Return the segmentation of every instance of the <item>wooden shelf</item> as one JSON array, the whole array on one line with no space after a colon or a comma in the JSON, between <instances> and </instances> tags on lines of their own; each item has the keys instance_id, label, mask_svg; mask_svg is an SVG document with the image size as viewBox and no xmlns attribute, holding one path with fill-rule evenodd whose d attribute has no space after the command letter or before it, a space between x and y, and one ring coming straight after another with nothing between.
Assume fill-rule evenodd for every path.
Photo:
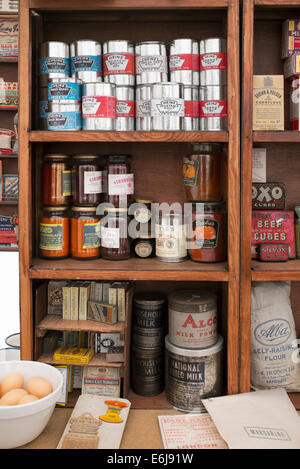
<instances>
[{"instance_id":1,"label":"wooden shelf","mask_svg":"<svg viewBox=\"0 0 300 469\"><path fill-rule=\"evenodd\" d=\"M18 200L14 201L10 200L2 200L1 202L0 200L0 205L18 205Z\"/></svg>"},{"instance_id":2,"label":"wooden shelf","mask_svg":"<svg viewBox=\"0 0 300 469\"><path fill-rule=\"evenodd\" d=\"M255 281L300 281L300 259L296 259L294 260L290 260L287 262L268 262L252 261L252 280Z\"/></svg>"},{"instance_id":3,"label":"wooden shelf","mask_svg":"<svg viewBox=\"0 0 300 469\"><path fill-rule=\"evenodd\" d=\"M19 248L17 247L1 247L0 245L0 252L18 252L19 250Z\"/></svg>"},{"instance_id":4,"label":"wooden shelf","mask_svg":"<svg viewBox=\"0 0 300 469\"><path fill-rule=\"evenodd\" d=\"M18 110L18 106L0 106L0 111L16 111Z\"/></svg>"},{"instance_id":5,"label":"wooden shelf","mask_svg":"<svg viewBox=\"0 0 300 469\"><path fill-rule=\"evenodd\" d=\"M72 363L57 362L53 361L53 354L42 354L38 359L37 361L53 365L63 365L90 366L98 366L103 367L101 366L108 367L106 366L117 368L122 368L124 364L122 363L108 363L105 359L105 354L95 354L92 359L91 359L87 365L82 364Z\"/></svg>"},{"instance_id":6,"label":"wooden shelf","mask_svg":"<svg viewBox=\"0 0 300 469\"><path fill-rule=\"evenodd\" d=\"M10 153L12 154L7 154L1 155L0 153L0 160L3 159L13 159L18 158L18 154L14 153Z\"/></svg>"},{"instance_id":7,"label":"wooden shelf","mask_svg":"<svg viewBox=\"0 0 300 469\"><path fill-rule=\"evenodd\" d=\"M253 132L253 142L271 142L300 143L300 131L257 131Z\"/></svg>"},{"instance_id":8,"label":"wooden shelf","mask_svg":"<svg viewBox=\"0 0 300 469\"><path fill-rule=\"evenodd\" d=\"M18 63L18 58L14 57L0 57L0 63ZM1 18L1 14L0 12L0 16Z\"/></svg>"},{"instance_id":9,"label":"wooden shelf","mask_svg":"<svg viewBox=\"0 0 300 469\"><path fill-rule=\"evenodd\" d=\"M38 323L36 327L38 337L42 337L47 330L63 330L67 331L72 330L84 331L99 332L116 332L125 333L125 322L119 322L113 325L102 323L96 321L86 320L67 320L57 315L46 315L41 322Z\"/></svg>"},{"instance_id":10,"label":"wooden shelf","mask_svg":"<svg viewBox=\"0 0 300 469\"><path fill-rule=\"evenodd\" d=\"M77 132L67 131L56 132L48 131L31 131L29 135L30 142L168 142L228 142L228 133L223 131L215 132L186 132L182 131L166 132L158 132L154 131L148 132L138 131L124 132L108 131L104 132L98 131L75 131Z\"/></svg>"},{"instance_id":11,"label":"wooden shelf","mask_svg":"<svg viewBox=\"0 0 300 469\"><path fill-rule=\"evenodd\" d=\"M157 410L164 409L172 409L172 406L166 401L165 392L163 392L160 394L156 396L146 397L148 396L142 396L137 394L131 389L130 389L128 397L128 399L131 403L131 408L138 409L149 409L149 403L151 407L151 409L159 409Z\"/></svg>"},{"instance_id":12,"label":"wooden shelf","mask_svg":"<svg viewBox=\"0 0 300 469\"><path fill-rule=\"evenodd\" d=\"M147 259L142 259L132 258L122 261L112 261L101 259L86 261L81 261L69 258L56 261L34 258L31 266L29 270L29 275L31 279L63 279L102 280L141 280L208 281L228 281L229 275L226 262L213 264L198 263L188 260L181 263L167 263L161 262L155 258Z\"/></svg>"}]
</instances>

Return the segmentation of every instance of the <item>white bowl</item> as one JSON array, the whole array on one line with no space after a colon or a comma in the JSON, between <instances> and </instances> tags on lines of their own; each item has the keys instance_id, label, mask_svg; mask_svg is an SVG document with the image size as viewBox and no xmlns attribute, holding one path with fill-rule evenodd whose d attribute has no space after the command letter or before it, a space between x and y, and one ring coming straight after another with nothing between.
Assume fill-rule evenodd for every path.
<instances>
[{"instance_id":1,"label":"white bowl","mask_svg":"<svg viewBox=\"0 0 300 469\"><path fill-rule=\"evenodd\" d=\"M6 361L0 362L0 381L10 373L21 373L24 377L25 386L29 378L37 376L45 378L51 383L53 391L47 396L31 403L13 406L0 406L0 449L4 449L15 448L26 444L38 437L46 426L54 410L57 401L61 393L63 382L62 374L54 367L50 365L34 361L27 361L22 360L18 361Z\"/></svg>"}]
</instances>

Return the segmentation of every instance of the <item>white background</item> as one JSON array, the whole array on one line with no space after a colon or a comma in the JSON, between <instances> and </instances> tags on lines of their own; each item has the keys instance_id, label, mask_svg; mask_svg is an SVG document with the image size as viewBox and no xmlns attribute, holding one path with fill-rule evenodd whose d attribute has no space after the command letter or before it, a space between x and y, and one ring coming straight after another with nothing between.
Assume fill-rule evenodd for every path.
<instances>
[{"instance_id":1,"label":"white background","mask_svg":"<svg viewBox=\"0 0 300 469\"><path fill-rule=\"evenodd\" d=\"M19 268L18 264L19 260L19 254L16 252L0 252L0 349L6 347L5 340L6 337L12 334L20 332L19 309Z\"/></svg>"}]
</instances>

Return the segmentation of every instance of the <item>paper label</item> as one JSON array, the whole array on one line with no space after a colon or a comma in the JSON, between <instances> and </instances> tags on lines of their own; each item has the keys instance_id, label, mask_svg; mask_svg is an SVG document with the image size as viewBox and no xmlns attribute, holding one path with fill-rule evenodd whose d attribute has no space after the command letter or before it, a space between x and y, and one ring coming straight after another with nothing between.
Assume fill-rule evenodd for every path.
<instances>
[{"instance_id":1,"label":"paper label","mask_svg":"<svg viewBox=\"0 0 300 469\"><path fill-rule=\"evenodd\" d=\"M82 126L81 113L76 111L72 112L55 112L47 114L47 122L48 130L80 130Z\"/></svg>"},{"instance_id":2,"label":"paper label","mask_svg":"<svg viewBox=\"0 0 300 469\"><path fill-rule=\"evenodd\" d=\"M145 72L149 72L168 73L168 63L167 58L166 56L158 55L148 55L146 56L136 56L136 74L140 74Z\"/></svg>"},{"instance_id":3,"label":"paper label","mask_svg":"<svg viewBox=\"0 0 300 469\"><path fill-rule=\"evenodd\" d=\"M197 349L198 348L202 348L209 347L215 344L217 339L217 322L216 309L209 311L200 313L188 313L178 312L172 309L169 309L169 313L172 320L170 323L169 332L169 338L172 343L180 347Z\"/></svg>"},{"instance_id":4,"label":"paper label","mask_svg":"<svg viewBox=\"0 0 300 469\"><path fill-rule=\"evenodd\" d=\"M135 113L134 114L135 108L135 102L133 101L118 100L116 106L116 117L134 117Z\"/></svg>"},{"instance_id":5,"label":"paper label","mask_svg":"<svg viewBox=\"0 0 300 469\"><path fill-rule=\"evenodd\" d=\"M213 100L209 101L200 101L200 117L224 117L228 115L227 108L227 101L217 100Z\"/></svg>"},{"instance_id":6,"label":"paper label","mask_svg":"<svg viewBox=\"0 0 300 469\"><path fill-rule=\"evenodd\" d=\"M115 97L103 96L92 96L86 97L86 96L82 98L82 118L116 118L116 106L117 100Z\"/></svg>"},{"instance_id":7,"label":"paper label","mask_svg":"<svg viewBox=\"0 0 300 469\"><path fill-rule=\"evenodd\" d=\"M78 83L52 83L48 85L48 100L50 101L60 99L77 100L77 101L81 100L81 85Z\"/></svg>"},{"instance_id":8,"label":"paper label","mask_svg":"<svg viewBox=\"0 0 300 469\"><path fill-rule=\"evenodd\" d=\"M101 226L101 246L107 248L114 248L119 249L120 245L120 229L118 228L111 228Z\"/></svg>"},{"instance_id":9,"label":"paper label","mask_svg":"<svg viewBox=\"0 0 300 469\"><path fill-rule=\"evenodd\" d=\"M108 177L108 194L111 195L130 195L134 193L134 175L132 174L109 174Z\"/></svg>"},{"instance_id":10,"label":"paper label","mask_svg":"<svg viewBox=\"0 0 300 469\"><path fill-rule=\"evenodd\" d=\"M72 182L71 171L69 170L65 170L62 175L63 181L63 196L67 197L72 195Z\"/></svg>"},{"instance_id":11,"label":"paper label","mask_svg":"<svg viewBox=\"0 0 300 469\"><path fill-rule=\"evenodd\" d=\"M84 193L87 194L97 194L102 192L102 172L100 171L85 171L84 174Z\"/></svg>"},{"instance_id":12,"label":"paper label","mask_svg":"<svg viewBox=\"0 0 300 469\"><path fill-rule=\"evenodd\" d=\"M200 106L199 101L185 101L184 103L185 105L185 109L184 116L187 117L198 118L200 115Z\"/></svg>"},{"instance_id":13,"label":"paper label","mask_svg":"<svg viewBox=\"0 0 300 469\"><path fill-rule=\"evenodd\" d=\"M104 75L121 74L129 74L134 75L134 58L133 54L127 53L108 53L103 55L104 71Z\"/></svg>"},{"instance_id":14,"label":"paper label","mask_svg":"<svg viewBox=\"0 0 300 469\"><path fill-rule=\"evenodd\" d=\"M93 223L85 224L83 228L83 248L86 249L92 249L100 247L100 222L96 223Z\"/></svg>"},{"instance_id":15,"label":"paper label","mask_svg":"<svg viewBox=\"0 0 300 469\"><path fill-rule=\"evenodd\" d=\"M184 104L184 100L180 98L166 98L162 99L151 99L151 117L170 116L176 116L183 117L185 108Z\"/></svg>"},{"instance_id":16,"label":"paper label","mask_svg":"<svg viewBox=\"0 0 300 469\"><path fill-rule=\"evenodd\" d=\"M219 221L209 218L203 218L195 220L193 223L193 232L195 247L202 249L207 249L209 248L214 249L218 246L219 230Z\"/></svg>"},{"instance_id":17,"label":"paper label","mask_svg":"<svg viewBox=\"0 0 300 469\"><path fill-rule=\"evenodd\" d=\"M69 60L68 58L56 57L47 57L45 58L41 58L40 61L40 74L56 73L60 73L66 76L69 76L70 70L69 64Z\"/></svg>"},{"instance_id":18,"label":"paper label","mask_svg":"<svg viewBox=\"0 0 300 469\"><path fill-rule=\"evenodd\" d=\"M169 59L169 66L171 73L172 71L181 70L186 70L199 71L199 55L197 54L178 54L176 55L171 55Z\"/></svg>"},{"instance_id":19,"label":"paper label","mask_svg":"<svg viewBox=\"0 0 300 469\"><path fill-rule=\"evenodd\" d=\"M150 100L138 100L140 101L136 101L136 117L142 118L143 117L150 117L151 113L151 105Z\"/></svg>"},{"instance_id":20,"label":"paper label","mask_svg":"<svg viewBox=\"0 0 300 469\"><path fill-rule=\"evenodd\" d=\"M40 249L45 250L53 251L62 250L63 242L63 224L40 224Z\"/></svg>"},{"instance_id":21,"label":"paper label","mask_svg":"<svg viewBox=\"0 0 300 469\"><path fill-rule=\"evenodd\" d=\"M200 70L217 69L227 69L227 54L225 53L209 53L205 54L201 54L200 57Z\"/></svg>"},{"instance_id":22,"label":"paper label","mask_svg":"<svg viewBox=\"0 0 300 469\"><path fill-rule=\"evenodd\" d=\"M100 77L101 69L101 67L100 56L88 55L81 55L79 56L75 56L71 58L71 73L74 73L80 71L94 71L98 72Z\"/></svg>"},{"instance_id":23,"label":"paper label","mask_svg":"<svg viewBox=\"0 0 300 469\"><path fill-rule=\"evenodd\" d=\"M185 257L187 254L186 240L185 227L184 225L172 225L168 226L160 225L156 225L155 229L156 241L156 255L162 257L175 257L173 258L181 257Z\"/></svg>"}]
</instances>

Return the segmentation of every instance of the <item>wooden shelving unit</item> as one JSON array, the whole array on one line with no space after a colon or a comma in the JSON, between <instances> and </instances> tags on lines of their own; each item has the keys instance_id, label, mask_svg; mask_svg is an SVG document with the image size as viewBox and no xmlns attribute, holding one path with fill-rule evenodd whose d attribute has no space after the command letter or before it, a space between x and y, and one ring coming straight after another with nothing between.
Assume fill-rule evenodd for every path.
<instances>
[{"instance_id":1,"label":"wooden shelving unit","mask_svg":"<svg viewBox=\"0 0 300 469\"><path fill-rule=\"evenodd\" d=\"M239 113L239 0L163 0L158 3L154 0L132 1L117 0L113 1L89 0L83 3L78 0L67 0L56 2L49 0L20 0L20 58L19 65L20 105L19 109L20 187L19 207L20 217L20 290L22 359L31 359L36 357L36 341L49 328L64 330L94 327L87 324L70 325L68 321L53 323L53 318L44 317L36 323L35 301L33 294L36 285L48 279L131 280L136 289L151 289L158 286L161 290L190 285L208 288L219 292L223 307L220 313L222 331L225 341L225 392L231 394L239 391L239 329L240 215ZM161 263L156 259L143 260L131 258L127 261L111 262L101 259L86 262L67 259L60 261L47 261L39 259L36 239L37 223L40 206L39 170L43 154L58 151L72 155L88 151L102 155L119 151L131 153L136 193L155 197L159 201L184 203L182 179L182 159L190 144L196 141L222 143L227 153L226 175L228 220L228 260L219 264L202 264L189 261L176 264ZM62 40L70 43L80 32L80 37L91 37L101 42L121 36L133 41L156 39L169 43L174 37L194 37L198 39L225 34L228 40L228 81L229 127L227 132L57 132L40 131L37 127L36 102L37 79L36 70L38 44L46 40ZM138 408L168 408L164 394L155 398L142 398L129 391L129 397ZM125 362L125 375L129 372L129 355ZM37 358L49 362L51 357L41 356Z\"/></svg>"},{"instance_id":2,"label":"wooden shelving unit","mask_svg":"<svg viewBox=\"0 0 300 469\"><path fill-rule=\"evenodd\" d=\"M282 22L286 19L299 17L300 12L298 0L244 0L243 4L242 99L242 109L241 134L242 138L241 155L241 183L243 189L241 193L241 286L240 309L240 392L246 392L250 390L250 343L251 321L251 281L293 281L291 300L296 326L296 331L299 337L300 322L299 299L300 259L291 260L286 263L268 263L251 260L251 224L252 202L251 198L252 188L252 150L253 146L267 148L267 181L282 181L286 184L287 198L286 210L293 210L300 200L300 192L298 182L300 173L299 158L300 154L299 150L300 132L289 130L288 115L289 110L288 99L288 87L285 88L285 131L268 131L262 132L252 131L252 100L253 74L283 74L283 62L281 58L281 34ZM291 393L290 396L296 408L300 409L300 393Z\"/></svg>"}]
</instances>

